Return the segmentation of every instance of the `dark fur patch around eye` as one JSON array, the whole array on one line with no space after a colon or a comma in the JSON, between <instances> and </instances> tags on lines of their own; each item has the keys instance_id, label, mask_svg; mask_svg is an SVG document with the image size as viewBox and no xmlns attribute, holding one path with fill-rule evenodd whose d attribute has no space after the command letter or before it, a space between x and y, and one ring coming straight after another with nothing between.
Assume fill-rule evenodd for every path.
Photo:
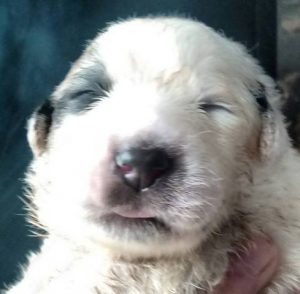
<instances>
[{"instance_id":1,"label":"dark fur patch around eye","mask_svg":"<svg viewBox=\"0 0 300 294\"><path fill-rule=\"evenodd\" d=\"M77 92L65 94L63 98L62 98L56 102L56 108L57 112L64 113L69 113L73 114L80 113L84 112L91 108L95 102L99 101L102 98L106 96L106 93L102 90L100 86L99 87L95 85L90 85L86 84L87 89L83 90L80 90Z\"/></svg>"},{"instance_id":2,"label":"dark fur patch around eye","mask_svg":"<svg viewBox=\"0 0 300 294\"><path fill-rule=\"evenodd\" d=\"M101 98L106 97L108 92L112 89L112 84L105 70L103 65L99 64L89 68L83 69L77 74L73 77L69 88L67 88L55 102L55 108L56 116L62 116L65 114L73 114L82 113L92 108L93 104L101 100Z\"/></svg>"},{"instance_id":3,"label":"dark fur patch around eye","mask_svg":"<svg viewBox=\"0 0 300 294\"><path fill-rule=\"evenodd\" d=\"M35 112L32 117L34 122L33 126L35 135L33 137L33 142L31 146L36 154L40 154L47 149L48 139L49 134L54 124L54 127L60 124L66 114L75 114L85 112L92 108L94 103L100 101L102 97L106 97L112 86L111 82L106 73L104 66L101 64L95 64L94 66L86 68L82 68L76 73L71 76L65 83L69 83L60 91L58 90L51 98L46 100Z\"/></svg>"}]
</instances>

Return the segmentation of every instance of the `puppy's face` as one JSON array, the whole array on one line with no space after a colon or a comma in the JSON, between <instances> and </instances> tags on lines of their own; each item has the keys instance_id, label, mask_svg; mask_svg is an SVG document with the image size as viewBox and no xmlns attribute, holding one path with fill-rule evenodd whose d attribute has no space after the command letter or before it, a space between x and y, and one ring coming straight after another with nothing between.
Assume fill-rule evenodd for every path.
<instances>
[{"instance_id":1,"label":"puppy's face","mask_svg":"<svg viewBox=\"0 0 300 294\"><path fill-rule=\"evenodd\" d=\"M261 79L268 81L259 68L240 46L220 36L202 24L187 20L172 18L154 18L133 20L114 25L94 40L75 64L63 82L57 89L49 101L37 111L29 123L29 140L35 155L28 181L32 188L39 221L52 232L88 244L103 244L121 254L149 256L187 251L197 246L212 232L227 219L238 196L241 177L251 171L251 162L259 160L259 148L262 125L260 107L255 100L261 93Z\"/></svg>"}]
</instances>

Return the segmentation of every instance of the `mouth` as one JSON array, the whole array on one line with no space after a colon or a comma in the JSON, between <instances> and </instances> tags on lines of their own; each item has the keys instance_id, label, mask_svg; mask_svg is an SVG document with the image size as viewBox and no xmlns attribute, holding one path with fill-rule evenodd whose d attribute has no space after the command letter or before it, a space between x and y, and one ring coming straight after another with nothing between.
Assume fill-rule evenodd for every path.
<instances>
[{"instance_id":1,"label":"mouth","mask_svg":"<svg viewBox=\"0 0 300 294\"><path fill-rule=\"evenodd\" d=\"M130 210L114 209L114 211L108 214L102 216L100 220L103 225L110 231L119 232L120 236L121 234L127 232L132 232L132 234L141 236L145 234L149 235L156 234L160 232L170 232L170 229L168 225L164 223L161 219L157 217L152 214L146 213L144 211L134 210Z\"/></svg>"},{"instance_id":2,"label":"mouth","mask_svg":"<svg viewBox=\"0 0 300 294\"><path fill-rule=\"evenodd\" d=\"M151 210L146 207L129 205L125 204L107 208L107 211L102 214L90 214L90 220L97 224L110 236L114 239L125 241L136 241L143 243L157 238L160 236L166 236L172 234L172 229L167 223L152 210ZM94 206L93 210L95 210Z\"/></svg>"},{"instance_id":3,"label":"mouth","mask_svg":"<svg viewBox=\"0 0 300 294\"><path fill-rule=\"evenodd\" d=\"M156 228L161 228L166 226L162 221L157 218L153 217L143 218L142 217L134 218L130 217L130 218L122 216L118 214L112 214L106 216L106 220L111 222L112 223L121 227L127 228L134 227L136 228L141 227L147 227L152 226Z\"/></svg>"},{"instance_id":4,"label":"mouth","mask_svg":"<svg viewBox=\"0 0 300 294\"><path fill-rule=\"evenodd\" d=\"M112 209L112 213L113 213L120 216L124 218L133 219L151 219L155 218L155 214L145 209L140 209L142 208L135 209L125 205L126 206L119 206L115 207Z\"/></svg>"},{"instance_id":5,"label":"mouth","mask_svg":"<svg viewBox=\"0 0 300 294\"><path fill-rule=\"evenodd\" d=\"M154 213L146 209L140 208L135 209L127 206L118 206L112 209L112 213L108 216L112 222L116 222L115 223L125 227L136 226L147 227L152 226L156 228L166 228L166 226L164 222L157 217L156 217Z\"/></svg>"}]
</instances>

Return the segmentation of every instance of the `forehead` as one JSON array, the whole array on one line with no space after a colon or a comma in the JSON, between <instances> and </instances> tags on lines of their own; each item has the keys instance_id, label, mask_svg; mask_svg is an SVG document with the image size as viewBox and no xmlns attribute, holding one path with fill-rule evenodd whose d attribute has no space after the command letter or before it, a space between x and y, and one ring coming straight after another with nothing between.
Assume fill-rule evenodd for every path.
<instances>
[{"instance_id":1,"label":"forehead","mask_svg":"<svg viewBox=\"0 0 300 294\"><path fill-rule=\"evenodd\" d=\"M162 78L162 76L168 77L184 67L188 67L188 57L191 54L182 54L184 46L180 46L178 38L178 33L169 25L153 22L148 23L143 21L139 22L134 21L127 23L113 26L105 33L95 40L94 47L96 53L106 64L112 76L118 79L124 79L126 76L137 77L139 74L141 78L148 79Z\"/></svg>"},{"instance_id":2,"label":"forehead","mask_svg":"<svg viewBox=\"0 0 300 294\"><path fill-rule=\"evenodd\" d=\"M155 81L164 84L181 81L186 82L196 78L205 84L212 83L217 84L223 81L228 86L230 80L241 81L250 84L254 81L258 72L254 62L241 46L225 38L205 25L191 20L175 18L148 18L144 19L135 19L110 26L106 31L98 36L91 44L81 62L101 61L105 67L108 74L114 83L129 80L137 82L142 81Z\"/></svg>"},{"instance_id":3,"label":"forehead","mask_svg":"<svg viewBox=\"0 0 300 294\"><path fill-rule=\"evenodd\" d=\"M204 70L208 62L211 70L218 65L218 67L227 65L230 60L222 63L222 42L227 42L210 29L202 24L187 20L161 19L136 19L128 22L112 25L105 33L100 35L92 44L90 52L105 63L109 72L116 80L120 79L123 80L129 77L133 78L148 79L162 78L167 79L174 76L177 73L182 72L186 75L196 70L197 65L201 66Z\"/></svg>"},{"instance_id":4,"label":"forehead","mask_svg":"<svg viewBox=\"0 0 300 294\"><path fill-rule=\"evenodd\" d=\"M110 26L106 31L102 33L91 43L82 56L75 64L64 82L59 88L75 92L83 88L89 89L98 83L106 90L117 89L124 91L129 95L131 90L136 92L137 87L142 95L143 85L148 85L144 89L148 92L150 88L163 92L163 96L174 96L199 99L208 95L232 99L241 95L241 91L255 83L256 78L260 71L256 64L241 46L225 38L203 24L191 20L174 18L148 18L131 20Z\"/></svg>"}]
</instances>

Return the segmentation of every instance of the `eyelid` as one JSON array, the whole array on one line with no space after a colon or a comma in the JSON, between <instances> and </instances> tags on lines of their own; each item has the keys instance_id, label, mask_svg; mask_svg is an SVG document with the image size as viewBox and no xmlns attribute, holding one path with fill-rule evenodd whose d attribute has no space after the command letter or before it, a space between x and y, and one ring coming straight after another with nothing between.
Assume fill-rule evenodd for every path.
<instances>
[{"instance_id":1,"label":"eyelid","mask_svg":"<svg viewBox=\"0 0 300 294\"><path fill-rule=\"evenodd\" d=\"M95 81L90 82L84 79L80 79L78 83L80 86L71 93L70 97L71 99L75 99L85 97L103 97L107 96L107 91L104 85L98 82L93 82Z\"/></svg>"},{"instance_id":2,"label":"eyelid","mask_svg":"<svg viewBox=\"0 0 300 294\"><path fill-rule=\"evenodd\" d=\"M219 101L209 100L203 100L198 104L198 108L206 112L217 111L225 111L232 114L233 112L233 106L227 103Z\"/></svg>"},{"instance_id":3,"label":"eyelid","mask_svg":"<svg viewBox=\"0 0 300 294\"><path fill-rule=\"evenodd\" d=\"M83 90L76 92L73 94L72 93L71 99L74 99L84 95L95 95L95 96L97 95L96 91L92 90Z\"/></svg>"}]
</instances>

